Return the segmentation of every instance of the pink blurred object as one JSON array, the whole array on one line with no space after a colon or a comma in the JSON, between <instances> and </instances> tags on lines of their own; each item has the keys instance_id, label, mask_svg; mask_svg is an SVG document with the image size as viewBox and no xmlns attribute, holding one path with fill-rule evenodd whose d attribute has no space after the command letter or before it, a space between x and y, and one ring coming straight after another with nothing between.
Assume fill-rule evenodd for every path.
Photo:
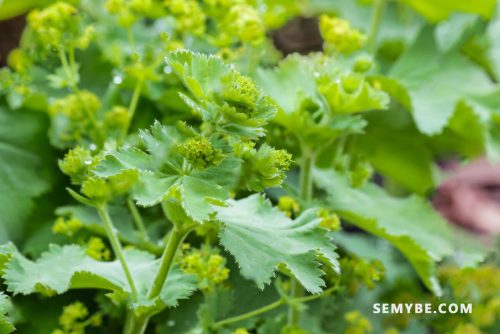
<instances>
[{"instance_id":1,"label":"pink blurred object","mask_svg":"<svg viewBox=\"0 0 500 334\"><path fill-rule=\"evenodd\" d=\"M450 176L438 187L437 192L433 200L434 205L442 215L450 221L473 231L483 234L492 235L496 235L500 234L500 165L491 163L483 159L479 159L463 167L456 164L445 167L445 170L450 170Z\"/></svg>"}]
</instances>

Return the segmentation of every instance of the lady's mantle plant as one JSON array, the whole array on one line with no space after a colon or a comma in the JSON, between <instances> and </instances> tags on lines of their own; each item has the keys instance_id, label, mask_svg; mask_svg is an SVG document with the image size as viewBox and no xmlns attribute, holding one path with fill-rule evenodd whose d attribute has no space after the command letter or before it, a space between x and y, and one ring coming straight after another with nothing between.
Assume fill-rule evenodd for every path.
<instances>
[{"instance_id":1,"label":"lady's mantle plant","mask_svg":"<svg viewBox=\"0 0 500 334\"><path fill-rule=\"evenodd\" d=\"M308 320L307 306L329 301L332 294L355 294L362 285L372 290L385 274L381 261L361 259L343 242L349 236L338 231L344 221L387 241L404 255L426 288L439 297L443 293L435 264L455 252L450 229L421 196L434 185L432 155L449 149L447 138L464 136L461 120L478 110L484 114L476 129L486 139L497 125L490 111L495 85L457 50L439 53L430 27L404 27L419 34L406 41L409 51L425 45L430 55L415 55L377 43L385 1L375 1L369 36L345 19L325 14L319 16L319 27L325 43L323 52L281 58L265 34L308 8L303 2L275 1L181 1L89 0L57 2L30 12L20 48L11 52L8 69L0 70L0 114L3 121L25 127L24 137L0 135L2 191L11 196L0 195L0 204L5 207L6 239L16 239L15 223L24 221L33 201L52 187L53 192L40 214L40 228L18 249L12 241L0 246L0 275L5 292L0 293L0 333L10 333L16 325L34 330L16 316L19 295L41 295L44 300L58 300L56 325L39 330L55 334L122 331L126 334L151 332L200 333L323 333ZM452 66L462 67L480 83L479 87L461 86L460 96L452 89L444 97L453 119L440 115L434 123L423 108L436 102L435 96L411 70L412 64L436 58L445 65L433 80L445 77ZM359 311L349 311L343 319L347 332L370 332L372 326ZM417 165L406 160L391 136L404 132L399 139L424 157ZM415 193L407 197L394 197L371 179L375 171L394 183L392 191ZM482 259L481 251L465 251L457 262L468 266ZM230 301L247 293L253 299L239 311ZM49 158L56 156L64 177L56 176ZM456 145L450 151L468 156L472 149ZM491 152L493 139L476 150ZM426 140L433 153L417 146ZM197 322L184 325L181 320L196 318ZM336 243L342 244L341 260L337 252ZM424 136L441 131L441 138ZM90 293L78 298L80 288ZM403 108L413 110L415 120ZM411 4L426 17L427 12Z\"/></svg>"}]
</instances>

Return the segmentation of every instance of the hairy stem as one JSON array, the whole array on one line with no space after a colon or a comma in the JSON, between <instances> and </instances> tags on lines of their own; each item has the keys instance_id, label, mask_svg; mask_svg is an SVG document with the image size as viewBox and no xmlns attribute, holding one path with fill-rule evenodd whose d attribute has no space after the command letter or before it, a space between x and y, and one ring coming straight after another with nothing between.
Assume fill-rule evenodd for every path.
<instances>
[{"instance_id":1,"label":"hairy stem","mask_svg":"<svg viewBox=\"0 0 500 334\"><path fill-rule=\"evenodd\" d=\"M300 185L299 183L300 196L303 201L308 202L311 200L313 193L312 171L315 161L315 155L308 150L302 144L302 153L300 173ZM297 326L300 321L300 311L296 305L290 304L288 310L288 325ZM291 278L291 288L290 297L293 299L300 298L305 293L302 286L295 278Z\"/></svg>"},{"instance_id":2,"label":"hairy stem","mask_svg":"<svg viewBox=\"0 0 500 334\"><path fill-rule=\"evenodd\" d=\"M308 202L312 199L313 191L312 172L315 162L315 154L314 154L304 149L302 149L303 155L301 159L300 178L300 182L299 186L300 194L299 192L300 197L303 201Z\"/></svg>"},{"instance_id":3,"label":"hairy stem","mask_svg":"<svg viewBox=\"0 0 500 334\"><path fill-rule=\"evenodd\" d=\"M59 57L65 73L68 79L71 89L78 99L82 107L93 126L96 131L99 147L104 141L104 136L95 116L90 109L88 110L87 106L80 96L80 92L77 81L73 74L76 72L75 52L72 47L69 51L69 61L64 50L61 48L59 48Z\"/></svg>"},{"instance_id":4,"label":"hairy stem","mask_svg":"<svg viewBox=\"0 0 500 334\"><path fill-rule=\"evenodd\" d=\"M191 230L191 228L182 228L174 226L170 233L169 238L161 259L159 270L156 276L151 289L149 293L148 298L153 299L159 296L164 285L169 272L172 265L176 253L180 245L184 239Z\"/></svg>"},{"instance_id":5,"label":"hairy stem","mask_svg":"<svg viewBox=\"0 0 500 334\"><path fill-rule=\"evenodd\" d=\"M119 241L123 244L131 245L139 249L147 251L158 256L160 256L163 252L163 248L150 241L146 241L142 240L138 242L129 238L118 232L117 236ZM103 237L107 237L106 231L104 227L99 225L84 225L82 228L96 235Z\"/></svg>"},{"instance_id":6,"label":"hairy stem","mask_svg":"<svg viewBox=\"0 0 500 334\"><path fill-rule=\"evenodd\" d=\"M136 111L141 93L143 86L143 80L138 80L135 85L132 97L128 109L128 113L129 115L127 123L123 130L122 137L122 141L123 141L128 133L131 123Z\"/></svg>"},{"instance_id":7,"label":"hairy stem","mask_svg":"<svg viewBox=\"0 0 500 334\"><path fill-rule=\"evenodd\" d=\"M122 247L117 235L117 231L113 224L108 212L104 205L98 205L97 209L102 221L103 221L106 233L113 249L115 255L119 260L123 269L131 290L133 298L136 299L137 297L137 291L131 273L124 257Z\"/></svg>"},{"instance_id":8,"label":"hairy stem","mask_svg":"<svg viewBox=\"0 0 500 334\"><path fill-rule=\"evenodd\" d=\"M370 31L367 44L370 52L374 53L376 50L377 39L380 26L384 10L385 10L386 0L375 0L373 10L371 22Z\"/></svg>"},{"instance_id":9,"label":"hairy stem","mask_svg":"<svg viewBox=\"0 0 500 334\"><path fill-rule=\"evenodd\" d=\"M142 217L137 207L131 198L127 198L127 205L132 215L134 221L139 232L140 238L140 239L144 241L148 241L149 239Z\"/></svg>"},{"instance_id":10,"label":"hairy stem","mask_svg":"<svg viewBox=\"0 0 500 334\"><path fill-rule=\"evenodd\" d=\"M272 303L262 307L246 313L233 317L217 322L212 327L216 329L236 322L237 322L265 313L283 305L287 302L284 298L282 298Z\"/></svg>"},{"instance_id":11,"label":"hairy stem","mask_svg":"<svg viewBox=\"0 0 500 334\"><path fill-rule=\"evenodd\" d=\"M237 322L265 313L281 306L288 302L284 298L280 298L274 302L265 306L259 308L252 311L247 312L240 315L225 319L215 323L212 327L215 329ZM338 289L339 285L335 285L318 294L297 298L291 299L289 302L290 304L297 303L307 302L319 299L329 295Z\"/></svg>"},{"instance_id":12,"label":"hairy stem","mask_svg":"<svg viewBox=\"0 0 500 334\"><path fill-rule=\"evenodd\" d=\"M145 331L147 327L149 321L149 317L145 316L138 316L133 313L135 312L129 311L127 314L126 322L123 330L123 334L143 334Z\"/></svg>"}]
</instances>

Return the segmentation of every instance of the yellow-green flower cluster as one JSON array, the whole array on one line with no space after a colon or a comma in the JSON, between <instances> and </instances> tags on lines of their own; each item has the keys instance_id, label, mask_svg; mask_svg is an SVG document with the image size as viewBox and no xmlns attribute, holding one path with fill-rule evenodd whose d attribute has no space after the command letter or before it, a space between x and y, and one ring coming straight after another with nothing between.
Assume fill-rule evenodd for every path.
<instances>
[{"instance_id":1,"label":"yellow-green flower cluster","mask_svg":"<svg viewBox=\"0 0 500 334\"><path fill-rule=\"evenodd\" d=\"M336 52L345 54L349 54L359 50L363 47L366 41L366 36L358 30L352 28L349 21L335 17L325 15L320 16L320 30L326 45L326 49L332 49Z\"/></svg>"},{"instance_id":2,"label":"yellow-green flower cluster","mask_svg":"<svg viewBox=\"0 0 500 334\"><path fill-rule=\"evenodd\" d=\"M180 145L180 152L184 157L187 161L197 168L204 168L219 164L222 157L221 152L213 146L211 142L205 137L198 136L188 139L187 141Z\"/></svg>"},{"instance_id":3,"label":"yellow-green flower cluster","mask_svg":"<svg viewBox=\"0 0 500 334\"><path fill-rule=\"evenodd\" d=\"M318 212L318 216L322 218L321 219L320 225L321 227L331 231L335 231L339 230L341 226L341 222L340 219L337 214L333 213L332 215L327 209L322 209Z\"/></svg>"},{"instance_id":4,"label":"yellow-green flower cluster","mask_svg":"<svg viewBox=\"0 0 500 334\"><path fill-rule=\"evenodd\" d=\"M7 62L10 68L12 68L15 72L20 73L26 73L29 69L32 64L32 60L26 53L22 48L17 48L13 50L9 53L9 54Z\"/></svg>"},{"instance_id":5,"label":"yellow-green flower cluster","mask_svg":"<svg viewBox=\"0 0 500 334\"><path fill-rule=\"evenodd\" d=\"M59 160L59 167L64 174L69 175L73 183L78 184L84 181L87 176L90 169L95 166L98 161L98 159L92 156L92 154L90 150L78 146L68 151L62 160Z\"/></svg>"},{"instance_id":6,"label":"yellow-green flower cluster","mask_svg":"<svg viewBox=\"0 0 500 334\"><path fill-rule=\"evenodd\" d=\"M358 311L351 311L344 314L344 318L348 325L345 331L346 334L364 334L373 332L373 327L370 321Z\"/></svg>"},{"instance_id":7,"label":"yellow-green flower cluster","mask_svg":"<svg viewBox=\"0 0 500 334\"><path fill-rule=\"evenodd\" d=\"M69 48L78 48L83 49L87 48L93 34L94 30L92 26L82 27L82 17L78 12L77 8L66 2L59 1L41 10L37 9L31 11L27 18L28 23L28 27L33 36L40 46L47 49L52 48L62 49Z\"/></svg>"},{"instance_id":8,"label":"yellow-green flower cluster","mask_svg":"<svg viewBox=\"0 0 500 334\"><path fill-rule=\"evenodd\" d=\"M478 328L472 324L469 323L465 324L461 323L456 327L455 328L451 334L482 334L483 332Z\"/></svg>"},{"instance_id":9,"label":"yellow-green flower cluster","mask_svg":"<svg viewBox=\"0 0 500 334\"><path fill-rule=\"evenodd\" d=\"M83 121L87 120L88 116L96 113L101 106L100 97L89 91L84 90L77 93L68 95L66 97L55 100L51 105L49 111L50 115L55 115L59 113L63 114L71 120L78 121Z\"/></svg>"},{"instance_id":10,"label":"yellow-green flower cluster","mask_svg":"<svg viewBox=\"0 0 500 334\"><path fill-rule=\"evenodd\" d=\"M122 133L128 126L130 122L130 114L127 108L120 106L113 106L111 110L105 113L104 120L104 126L108 132L113 132Z\"/></svg>"},{"instance_id":11,"label":"yellow-green flower cluster","mask_svg":"<svg viewBox=\"0 0 500 334\"><path fill-rule=\"evenodd\" d=\"M353 71L359 73L365 73L369 71L373 66L373 58L369 56L364 55L359 57L355 60L355 61L353 65Z\"/></svg>"},{"instance_id":12,"label":"yellow-green flower cluster","mask_svg":"<svg viewBox=\"0 0 500 334\"><path fill-rule=\"evenodd\" d=\"M500 291L500 283L498 279L500 272L500 268L493 265L483 265L476 268L470 268L462 269L452 265L440 268L440 276L443 281L449 282L454 300L469 302L474 300L474 311L469 317L470 325L480 328L486 328L492 326L500 317L500 294L497 292Z\"/></svg>"},{"instance_id":13,"label":"yellow-green flower cluster","mask_svg":"<svg viewBox=\"0 0 500 334\"><path fill-rule=\"evenodd\" d=\"M354 256L345 257L340 260L342 275L338 278L341 282L341 285L344 286L348 293L353 294L357 292L361 284L365 285L369 289L373 289L376 283L380 281L384 277L385 269L382 263L378 260L371 260L369 261L358 258Z\"/></svg>"},{"instance_id":14,"label":"yellow-green flower cluster","mask_svg":"<svg viewBox=\"0 0 500 334\"><path fill-rule=\"evenodd\" d=\"M232 5L226 18L228 30L238 38L241 42L255 45L260 43L265 37L265 27L262 19L256 8L245 3Z\"/></svg>"},{"instance_id":15,"label":"yellow-green flower cluster","mask_svg":"<svg viewBox=\"0 0 500 334\"><path fill-rule=\"evenodd\" d=\"M195 275L198 280L198 285L202 291L211 291L213 287L222 283L229 278L229 270L226 266L226 259L218 253L218 250L209 246L202 246L202 249L193 249L189 250L184 254L182 254L181 261L181 268L187 273Z\"/></svg>"},{"instance_id":16,"label":"yellow-green flower cluster","mask_svg":"<svg viewBox=\"0 0 500 334\"><path fill-rule=\"evenodd\" d=\"M266 144L262 145L259 149L255 149L253 143L247 143L235 147L235 151L244 161L243 169L241 179L241 187L256 191L260 191L266 188L278 186L282 183L285 177L285 173L290 167L292 163L292 155L285 150L277 150Z\"/></svg>"},{"instance_id":17,"label":"yellow-green flower cluster","mask_svg":"<svg viewBox=\"0 0 500 334\"><path fill-rule=\"evenodd\" d=\"M182 33L183 32L189 32L195 35L201 35L205 33L206 25L206 17L204 12L197 1L193 0L165 0L164 3L166 7L168 12L174 16L177 30Z\"/></svg>"},{"instance_id":18,"label":"yellow-green flower cluster","mask_svg":"<svg viewBox=\"0 0 500 334\"><path fill-rule=\"evenodd\" d=\"M62 217L58 217L52 227L52 232L55 234L59 234L71 237L83 227L83 223L78 219L74 217L66 218Z\"/></svg>"},{"instance_id":19,"label":"yellow-green flower cluster","mask_svg":"<svg viewBox=\"0 0 500 334\"><path fill-rule=\"evenodd\" d=\"M111 253L109 249L104 242L102 238L96 237L91 237L88 241L87 243L87 247L86 254L95 259L99 261L105 261L110 259L111 257Z\"/></svg>"},{"instance_id":20,"label":"yellow-green flower cluster","mask_svg":"<svg viewBox=\"0 0 500 334\"><path fill-rule=\"evenodd\" d=\"M237 328L237 329L233 331L233 334L251 334L244 328Z\"/></svg>"},{"instance_id":21,"label":"yellow-green flower cluster","mask_svg":"<svg viewBox=\"0 0 500 334\"><path fill-rule=\"evenodd\" d=\"M86 327L97 327L101 326L102 322L102 316L98 313L94 314L89 317L89 312L86 306L82 302L77 301L64 307L61 315L59 318L59 325L62 327L53 331L52 330L52 334L85 334Z\"/></svg>"},{"instance_id":22,"label":"yellow-green flower cluster","mask_svg":"<svg viewBox=\"0 0 500 334\"><path fill-rule=\"evenodd\" d=\"M111 190L104 178L96 177L88 177L82 184L81 190L84 195L93 200L97 202L105 202L111 198Z\"/></svg>"},{"instance_id":23,"label":"yellow-green flower cluster","mask_svg":"<svg viewBox=\"0 0 500 334\"><path fill-rule=\"evenodd\" d=\"M154 17L154 11L158 8L155 8L155 4L153 0L106 0L105 5L106 10L117 18L117 23L121 26L127 28L132 26L141 16Z\"/></svg>"},{"instance_id":24,"label":"yellow-green flower cluster","mask_svg":"<svg viewBox=\"0 0 500 334\"><path fill-rule=\"evenodd\" d=\"M293 197L287 196L280 196L278 200L278 209L284 212L287 217L291 218L296 216L300 211L300 205Z\"/></svg>"},{"instance_id":25,"label":"yellow-green flower cluster","mask_svg":"<svg viewBox=\"0 0 500 334\"><path fill-rule=\"evenodd\" d=\"M281 329L280 334L310 334L310 332L298 326L290 325L286 325Z\"/></svg>"},{"instance_id":26,"label":"yellow-green flower cluster","mask_svg":"<svg viewBox=\"0 0 500 334\"><path fill-rule=\"evenodd\" d=\"M50 134L52 143L56 146L62 148L72 147L77 144L81 144L89 141L96 142L98 138L97 131L97 124L96 115L101 106L100 99L94 93L84 90L53 101L49 108L49 113L52 119Z\"/></svg>"},{"instance_id":27,"label":"yellow-green flower cluster","mask_svg":"<svg viewBox=\"0 0 500 334\"><path fill-rule=\"evenodd\" d=\"M238 77L230 77L228 81L229 81L222 94L223 98L228 102L247 107L251 108L257 101L259 93L255 83L251 78L241 75L236 76Z\"/></svg>"}]
</instances>

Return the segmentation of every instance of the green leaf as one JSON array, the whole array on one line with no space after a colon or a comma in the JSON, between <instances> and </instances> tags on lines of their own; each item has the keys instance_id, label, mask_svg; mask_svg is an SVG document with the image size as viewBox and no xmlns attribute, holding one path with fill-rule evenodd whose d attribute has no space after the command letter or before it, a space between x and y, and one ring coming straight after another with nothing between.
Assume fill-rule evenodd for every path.
<instances>
[{"instance_id":1,"label":"green leaf","mask_svg":"<svg viewBox=\"0 0 500 334\"><path fill-rule=\"evenodd\" d=\"M453 153L462 155L473 158L479 156L485 152L487 147L487 137L488 125L484 123L471 106L464 103L459 103L455 111L448 124L444 129L442 133L433 137L431 141L434 151L439 154L448 154Z\"/></svg>"},{"instance_id":2,"label":"green leaf","mask_svg":"<svg viewBox=\"0 0 500 334\"><path fill-rule=\"evenodd\" d=\"M179 150L179 145L189 137L174 127L163 126L157 121L149 131L142 131L140 136L143 143L149 153L145 152L134 147L125 147L109 153L104 160L98 165L95 173L99 176L106 177L118 174L126 170L136 170L139 174L139 180L133 191L133 195L138 204L142 206L153 206L167 199L178 199L189 217L199 222L207 220L213 210L208 204L212 198L223 200L229 198L229 192L239 173L239 161L231 157L224 158L219 164L202 169L192 168L188 170L182 167L183 162Z\"/></svg>"},{"instance_id":3,"label":"green leaf","mask_svg":"<svg viewBox=\"0 0 500 334\"><path fill-rule=\"evenodd\" d=\"M76 245L68 245L64 246L50 245L48 251L42 254L40 258L35 261L31 261L18 252L13 245L8 244L0 249L0 271L9 291L15 294L52 293L61 294L71 289L102 289L122 294L129 294L130 290L124 272L118 260L110 262L101 262L87 256L84 248ZM135 250L125 250L124 255L128 264L132 269L132 274L140 298L135 307L145 307L154 302L147 299L147 295L150 289L159 266L159 261L151 254ZM177 301L188 297L195 289L195 281L192 276L181 273L179 269L174 267L171 271L158 301L169 307L177 305ZM7 261L2 264L2 258Z\"/></svg>"},{"instance_id":4,"label":"green leaf","mask_svg":"<svg viewBox=\"0 0 500 334\"><path fill-rule=\"evenodd\" d=\"M181 95L186 104L202 117L203 121L210 124L219 132L254 139L264 135L264 126L272 118L276 112L274 104L258 89L250 78L242 76L234 67L226 64L218 57L185 51L171 52L166 59L167 63L173 70L188 89L192 96Z\"/></svg>"},{"instance_id":5,"label":"green leaf","mask_svg":"<svg viewBox=\"0 0 500 334\"><path fill-rule=\"evenodd\" d=\"M493 14L496 2L495 0L477 0L473 1L465 0L400 0L400 1L409 5L429 20L429 21L434 22L440 21L445 19L454 12L460 12L464 13L477 14L488 20Z\"/></svg>"},{"instance_id":6,"label":"green leaf","mask_svg":"<svg viewBox=\"0 0 500 334\"><path fill-rule=\"evenodd\" d=\"M355 144L355 150L368 159L378 173L402 186L406 189L421 195L426 193L435 186L435 170L432 152L427 137L418 132L413 123L410 114L400 108L392 108L391 110L369 114L366 118L369 124L363 135L359 136Z\"/></svg>"},{"instance_id":7,"label":"green leaf","mask_svg":"<svg viewBox=\"0 0 500 334\"><path fill-rule=\"evenodd\" d=\"M13 326L12 322L10 322L7 316L7 314L11 308L11 304L9 298L4 293L0 291L0 333L4 334L8 334L14 331L15 327Z\"/></svg>"},{"instance_id":8,"label":"green leaf","mask_svg":"<svg viewBox=\"0 0 500 334\"><path fill-rule=\"evenodd\" d=\"M424 29L416 41L401 57L388 74L405 86L411 99L414 119L419 130L427 135L439 134L447 124L455 109L458 102L463 101L472 103L475 97L483 95L493 90L494 86L486 74L477 66L469 61L462 55L457 52L451 52L444 55L439 52L431 29ZM485 109L481 108L475 108L475 112L484 118Z\"/></svg>"},{"instance_id":9,"label":"green leaf","mask_svg":"<svg viewBox=\"0 0 500 334\"><path fill-rule=\"evenodd\" d=\"M441 52L448 52L459 43L464 36L466 32L470 30L478 20L478 18L476 15L472 15L456 13L451 15L447 20L441 23L436 27L435 34L436 41L439 48Z\"/></svg>"},{"instance_id":10,"label":"green leaf","mask_svg":"<svg viewBox=\"0 0 500 334\"><path fill-rule=\"evenodd\" d=\"M487 52L489 63L490 61L493 68L492 70L497 80L500 78L500 21L497 13L497 19L492 21L488 27L486 35L489 41L490 46Z\"/></svg>"},{"instance_id":11,"label":"green leaf","mask_svg":"<svg viewBox=\"0 0 500 334\"><path fill-rule=\"evenodd\" d=\"M45 167L53 167L43 160L44 156L50 159L46 148L41 148L40 145L49 145L43 139L45 135L45 120L42 115L32 113L25 110L9 111L0 106L0 213L0 242L4 242L10 239L18 238L23 227L23 223L30 213L34 206L34 199L49 190L50 184Z\"/></svg>"},{"instance_id":12,"label":"green leaf","mask_svg":"<svg viewBox=\"0 0 500 334\"><path fill-rule=\"evenodd\" d=\"M354 133L360 133L365 123L360 117L352 114L378 109L384 109L389 101L387 94L380 90L373 88L362 75L348 72L331 63L323 64L316 58L294 55L286 58L277 67L270 69L259 69L257 73L257 81L276 102L280 107L274 121L298 136L312 147L316 147L332 141L341 134Z\"/></svg>"},{"instance_id":13,"label":"green leaf","mask_svg":"<svg viewBox=\"0 0 500 334\"><path fill-rule=\"evenodd\" d=\"M326 258L329 265L338 271L338 263L334 245L330 241L325 231L318 227L320 220L317 216L315 210L309 210L293 221L286 216L261 195L256 194L244 199L228 201L228 207L217 207L217 219L224 223L224 227L220 235L221 243L236 259L241 269L243 276L254 280L261 289L265 284L269 284L278 264L284 264L309 292L319 293L324 282L321 278L322 272L317 261L319 257Z\"/></svg>"},{"instance_id":14,"label":"green leaf","mask_svg":"<svg viewBox=\"0 0 500 334\"><path fill-rule=\"evenodd\" d=\"M390 196L381 188L373 184L367 184L357 189L352 188L346 178L334 171L317 171L313 174L317 185L328 193L328 203L331 209L336 211L342 218L374 235L387 239L404 254L426 286L437 295L443 294L436 273L436 262L453 253L453 246L451 240L451 233L446 223L431 207L425 200L414 195L407 198L395 198Z\"/></svg>"}]
</instances>

